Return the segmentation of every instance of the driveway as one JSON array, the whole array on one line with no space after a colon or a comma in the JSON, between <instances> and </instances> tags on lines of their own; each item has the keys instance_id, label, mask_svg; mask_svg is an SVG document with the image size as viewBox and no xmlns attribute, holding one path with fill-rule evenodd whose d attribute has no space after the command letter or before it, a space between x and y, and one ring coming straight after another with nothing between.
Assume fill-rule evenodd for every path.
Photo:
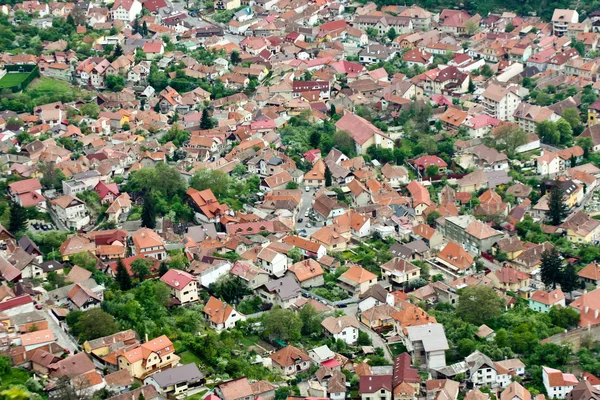
<instances>
[{"instance_id":1,"label":"driveway","mask_svg":"<svg viewBox=\"0 0 600 400\"><path fill-rule=\"evenodd\" d=\"M48 327L52 330L54 334L57 339L57 342L61 347L69 349L72 355L77 349L78 351L77 345L66 332L63 331L63 330L50 315L48 309L43 309L42 313L48 323Z\"/></svg>"},{"instance_id":2,"label":"driveway","mask_svg":"<svg viewBox=\"0 0 600 400\"><path fill-rule=\"evenodd\" d=\"M299 219L301 218L304 220L301 222L296 222L295 226L297 231L304 229L306 230L308 236L317 231L320 227L315 226L314 221L311 221L310 218L305 217L306 211L308 210L312 210L313 197L315 192L315 190L311 188L310 192L306 192L304 187L301 187L302 193L302 197ZM306 224L310 222L312 227L307 229Z\"/></svg>"},{"instance_id":3,"label":"driveway","mask_svg":"<svg viewBox=\"0 0 600 400\"><path fill-rule=\"evenodd\" d=\"M384 356L388 361L393 362L393 358L388 346L384 339L372 330L366 325L361 322L361 330L367 333L371 339L373 347L378 348L382 348L384 352Z\"/></svg>"}]
</instances>

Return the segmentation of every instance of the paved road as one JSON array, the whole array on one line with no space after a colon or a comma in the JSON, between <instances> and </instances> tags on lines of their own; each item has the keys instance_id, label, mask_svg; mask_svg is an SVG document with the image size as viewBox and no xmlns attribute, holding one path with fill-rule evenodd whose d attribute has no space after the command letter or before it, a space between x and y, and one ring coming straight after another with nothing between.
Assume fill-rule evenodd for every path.
<instances>
[{"instance_id":1,"label":"paved road","mask_svg":"<svg viewBox=\"0 0 600 400\"><path fill-rule=\"evenodd\" d=\"M367 326L362 323L360 323L362 331L366 332L370 337L374 348L382 348L384 352L384 356L388 361L393 362L393 358L391 353L386 343L383 338L376 333Z\"/></svg>"},{"instance_id":2,"label":"paved road","mask_svg":"<svg viewBox=\"0 0 600 400\"><path fill-rule=\"evenodd\" d=\"M304 187L301 187L302 191L302 197L300 213L298 219L302 218L304 220L301 222L297 222L295 226L298 231L302 229L306 230L308 236L317 231L322 226L316 227L313 221L306 217L305 218L306 211L312 209L313 197L316 190L312 189L308 192L306 192ZM310 222L312 227L307 229L306 224Z\"/></svg>"},{"instance_id":3,"label":"paved road","mask_svg":"<svg viewBox=\"0 0 600 400\"><path fill-rule=\"evenodd\" d=\"M46 320L48 321L49 327L57 338L57 342L61 347L69 349L72 355L77 349L78 351L77 345L63 330L55 321L50 315L48 310L44 309L42 312Z\"/></svg>"}]
</instances>

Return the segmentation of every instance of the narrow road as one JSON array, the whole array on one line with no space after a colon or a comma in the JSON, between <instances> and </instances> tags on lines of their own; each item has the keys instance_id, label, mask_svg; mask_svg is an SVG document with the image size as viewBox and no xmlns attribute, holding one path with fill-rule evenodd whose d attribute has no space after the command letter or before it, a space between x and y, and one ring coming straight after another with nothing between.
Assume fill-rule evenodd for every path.
<instances>
[{"instance_id":1,"label":"narrow road","mask_svg":"<svg viewBox=\"0 0 600 400\"><path fill-rule=\"evenodd\" d=\"M393 358L389 348L383 338L373 331L367 326L361 322L361 330L365 332L370 336L374 348L382 348L384 352L384 356L388 361L393 362Z\"/></svg>"},{"instance_id":2,"label":"narrow road","mask_svg":"<svg viewBox=\"0 0 600 400\"><path fill-rule=\"evenodd\" d=\"M48 322L48 326L52 331L57 339L57 342L61 347L69 349L72 355L76 351L78 351L77 344L71 339L69 335L64 332L63 330L55 321L50 315L50 311L45 308L42 312L45 318Z\"/></svg>"}]
</instances>

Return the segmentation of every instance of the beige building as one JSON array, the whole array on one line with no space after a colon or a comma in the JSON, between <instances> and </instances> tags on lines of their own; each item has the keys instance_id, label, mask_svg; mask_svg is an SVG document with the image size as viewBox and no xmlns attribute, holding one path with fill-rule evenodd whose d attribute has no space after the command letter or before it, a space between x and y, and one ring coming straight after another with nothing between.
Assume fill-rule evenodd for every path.
<instances>
[{"instance_id":1,"label":"beige building","mask_svg":"<svg viewBox=\"0 0 600 400\"><path fill-rule=\"evenodd\" d=\"M198 301L199 283L196 278L196 277L184 271L174 269L170 269L159 279L166 284L170 288L173 299L173 302L180 305Z\"/></svg>"},{"instance_id":2,"label":"beige building","mask_svg":"<svg viewBox=\"0 0 600 400\"><path fill-rule=\"evenodd\" d=\"M180 357L175 354L172 342L164 335L163 335L125 352L117 357L117 362L119 370L126 369L135 378L140 380L158 371L174 367L178 364Z\"/></svg>"}]
</instances>

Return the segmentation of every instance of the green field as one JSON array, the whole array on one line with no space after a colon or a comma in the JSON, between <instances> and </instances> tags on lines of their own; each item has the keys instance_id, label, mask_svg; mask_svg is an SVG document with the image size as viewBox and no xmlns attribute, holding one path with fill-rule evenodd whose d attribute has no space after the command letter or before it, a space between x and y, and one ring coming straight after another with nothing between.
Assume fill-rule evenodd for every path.
<instances>
[{"instance_id":1,"label":"green field","mask_svg":"<svg viewBox=\"0 0 600 400\"><path fill-rule=\"evenodd\" d=\"M1 79L0 80L0 88L10 88L16 86L17 86L22 82L28 77L30 73L28 72L26 73L8 73Z\"/></svg>"},{"instance_id":2,"label":"green field","mask_svg":"<svg viewBox=\"0 0 600 400\"><path fill-rule=\"evenodd\" d=\"M46 93L51 92L55 94L60 95L77 90L67 82L59 80L46 77L41 77L36 79L30 84L26 90L28 92L35 92Z\"/></svg>"}]
</instances>

